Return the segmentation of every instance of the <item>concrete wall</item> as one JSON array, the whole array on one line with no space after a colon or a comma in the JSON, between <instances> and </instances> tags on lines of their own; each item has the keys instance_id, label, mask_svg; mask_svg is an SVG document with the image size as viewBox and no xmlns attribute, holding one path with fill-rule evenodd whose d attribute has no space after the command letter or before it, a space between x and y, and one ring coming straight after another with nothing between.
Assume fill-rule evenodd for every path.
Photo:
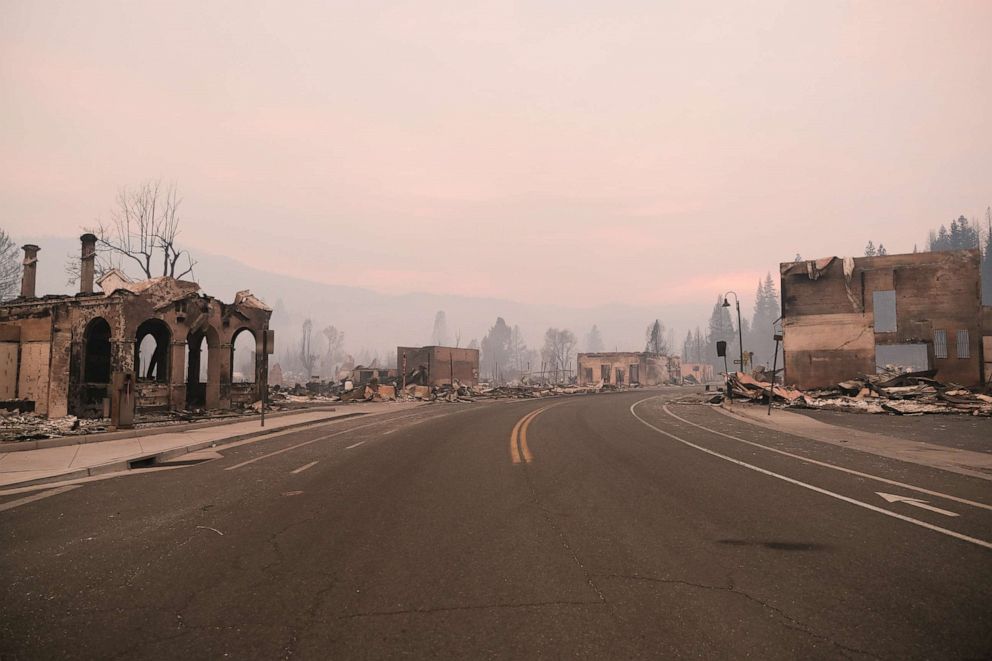
<instances>
[{"instance_id":1,"label":"concrete wall","mask_svg":"<svg viewBox=\"0 0 992 661\"><path fill-rule=\"evenodd\" d=\"M981 361L982 333L979 278L980 256L978 250L968 250L853 259L853 268L846 274L843 259L821 260L811 275L807 262L780 264L783 319L785 378L787 383L804 388L829 386L845 379L876 371L876 358L882 354L900 354L897 345L918 345L918 351L925 352L930 368L938 369L937 378L967 385L978 384L983 378ZM875 292L895 291L895 331L875 331ZM947 358L938 358L934 351L934 330L944 330L947 335ZM968 358L958 358L957 331L968 331ZM890 347L886 352L876 351L878 346ZM911 355L914 350L907 348L903 355Z\"/></svg>"}]
</instances>

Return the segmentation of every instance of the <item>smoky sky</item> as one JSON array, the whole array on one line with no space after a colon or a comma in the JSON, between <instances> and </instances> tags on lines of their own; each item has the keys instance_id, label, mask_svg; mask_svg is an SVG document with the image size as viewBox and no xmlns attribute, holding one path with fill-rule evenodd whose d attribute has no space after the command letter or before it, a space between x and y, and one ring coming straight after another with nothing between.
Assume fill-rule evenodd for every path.
<instances>
[{"instance_id":1,"label":"smoky sky","mask_svg":"<svg viewBox=\"0 0 992 661\"><path fill-rule=\"evenodd\" d=\"M710 303L715 293L733 288L750 293L760 277L797 253L806 256L860 254L869 239L895 253L923 246L928 228L961 215L980 218L992 198L992 3L986 2L390 2L7 2L0 7L0 224L14 234L73 235L107 213L120 186L153 179L177 183L183 197L184 241L189 248L229 254L271 271L395 292L425 291L574 305Z\"/></svg>"}]
</instances>

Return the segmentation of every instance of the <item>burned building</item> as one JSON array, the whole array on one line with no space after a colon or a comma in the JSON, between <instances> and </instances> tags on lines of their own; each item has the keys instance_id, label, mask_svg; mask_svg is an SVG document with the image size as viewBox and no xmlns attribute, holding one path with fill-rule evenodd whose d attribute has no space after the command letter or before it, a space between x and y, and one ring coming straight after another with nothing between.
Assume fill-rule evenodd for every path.
<instances>
[{"instance_id":1,"label":"burned building","mask_svg":"<svg viewBox=\"0 0 992 661\"><path fill-rule=\"evenodd\" d=\"M831 258L780 264L785 382L803 388L821 387L892 366L904 371L936 370L940 380L970 386L989 380L988 356L992 338L982 336L992 330L987 324L992 314L981 306L980 255L978 249L855 258Z\"/></svg>"},{"instance_id":2,"label":"burned building","mask_svg":"<svg viewBox=\"0 0 992 661\"><path fill-rule=\"evenodd\" d=\"M400 378L404 385L411 384L434 386L449 385L453 379L462 385L477 385L479 380L480 353L478 349L437 346L397 347L397 362Z\"/></svg>"},{"instance_id":3,"label":"burned building","mask_svg":"<svg viewBox=\"0 0 992 661\"><path fill-rule=\"evenodd\" d=\"M0 304L0 400L19 400L16 405L53 418L71 414L83 417L107 415L117 385L136 410L228 409L260 399L268 362L263 343L272 310L247 291L239 292L231 305L201 293L199 284L164 276L135 282L116 269L105 274L95 283L95 235L83 234L79 294L35 296L38 246L24 245L24 272L20 297ZM252 336L254 370L236 384L234 344L243 332Z\"/></svg>"},{"instance_id":4,"label":"burned building","mask_svg":"<svg viewBox=\"0 0 992 661\"><path fill-rule=\"evenodd\" d=\"M612 384L620 386L635 384L648 386L668 384L676 384L681 382L681 359L677 356L659 355L647 352L599 352L597 353L578 353L577 358L578 385Z\"/></svg>"},{"instance_id":5,"label":"burned building","mask_svg":"<svg viewBox=\"0 0 992 661\"><path fill-rule=\"evenodd\" d=\"M702 384L710 382L715 379L715 374L713 366L708 363L688 363L682 362L680 372L683 382L690 384Z\"/></svg>"},{"instance_id":6,"label":"burned building","mask_svg":"<svg viewBox=\"0 0 992 661\"><path fill-rule=\"evenodd\" d=\"M382 382L397 377L397 370L369 366L357 365L350 373L350 378L355 386L364 385L373 381Z\"/></svg>"}]
</instances>

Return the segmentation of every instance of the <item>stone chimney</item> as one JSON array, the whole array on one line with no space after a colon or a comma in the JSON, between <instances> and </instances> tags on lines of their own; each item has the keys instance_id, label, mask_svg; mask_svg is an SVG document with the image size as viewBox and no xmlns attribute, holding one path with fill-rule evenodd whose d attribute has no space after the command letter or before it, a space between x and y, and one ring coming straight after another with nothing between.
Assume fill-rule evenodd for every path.
<instances>
[{"instance_id":1,"label":"stone chimney","mask_svg":"<svg viewBox=\"0 0 992 661\"><path fill-rule=\"evenodd\" d=\"M21 298L35 298L36 292L37 254L40 249L38 245L27 244L23 246L24 254L21 293Z\"/></svg>"},{"instance_id":2,"label":"stone chimney","mask_svg":"<svg viewBox=\"0 0 992 661\"><path fill-rule=\"evenodd\" d=\"M91 233L87 233L80 236L81 245L80 294L93 294L94 290L95 262L97 237Z\"/></svg>"}]
</instances>

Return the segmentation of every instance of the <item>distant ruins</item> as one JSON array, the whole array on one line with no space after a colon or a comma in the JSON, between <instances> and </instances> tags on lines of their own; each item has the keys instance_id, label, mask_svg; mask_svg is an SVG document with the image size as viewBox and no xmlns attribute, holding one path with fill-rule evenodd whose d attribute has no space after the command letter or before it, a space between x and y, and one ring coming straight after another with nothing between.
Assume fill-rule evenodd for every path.
<instances>
[{"instance_id":1,"label":"distant ruins","mask_svg":"<svg viewBox=\"0 0 992 661\"><path fill-rule=\"evenodd\" d=\"M428 386L437 386L452 385L454 381L463 386L476 386L479 382L480 353L478 349L437 346L411 347L399 346L397 350L397 366L403 385L414 384Z\"/></svg>"},{"instance_id":2,"label":"distant ruins","mask_svg":"<svg viewBox=\"0 0 992 661\"><path fill-rule=\"evenodd\" d=\"M118 417L131 411L209 409L227 409L257 401L264 390L268 356L263 349L263 337L267 331L272 310L248 291L239 292L231 305L201 293L197 283L164 276L135 282L116 269L107 272L96 282L101 291L94 291L96 236L83 234L79 294L35 296L38 246L25 244L21 296L0 305L0 401L0 407L34 411L51 418L72 414L81 417ZM233 349L237 336L247 331L255 340L253 382L233 383ZM142 359L141 347L147 337L155 347ZM205 360L206 381L199 377Z\"/></svg>"},{"instance_id":3,"label":"distant ruins","mask_svg":"<svg viewBox=\"0 0 992 661\"><path fill-rule=\"evenodd\" d=\"M577 358L577 385L582 386L594 385L600 382L606 385L622 386L636 384L644 386L650 386L682 383L681 359L677 356L658 355L648 352L598 352L596 353L578 353Z\"/></svg>"}]
</instances>

